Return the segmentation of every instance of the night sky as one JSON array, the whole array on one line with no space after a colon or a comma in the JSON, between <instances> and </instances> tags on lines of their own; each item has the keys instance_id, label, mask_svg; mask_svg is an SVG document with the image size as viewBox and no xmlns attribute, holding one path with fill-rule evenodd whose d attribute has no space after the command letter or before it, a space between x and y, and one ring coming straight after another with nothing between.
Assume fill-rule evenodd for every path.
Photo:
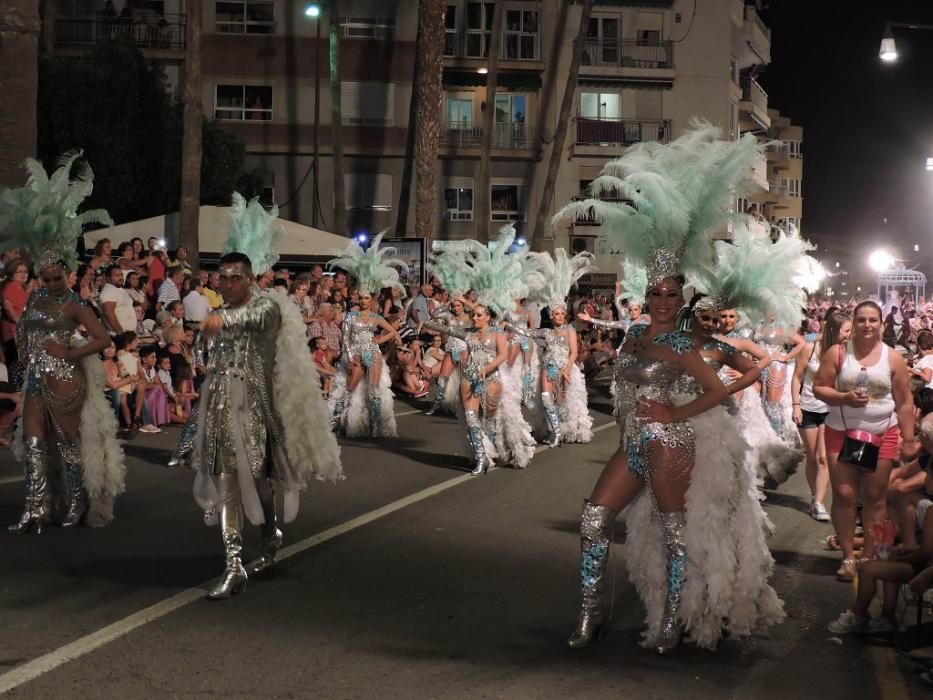
<instances>
[{"instance_id":1,"label":"night sky","mask_svg":"<svg viewBox=\"0 0 933 700\"><path fill-rule=\"evenodd\" d=\"M933 154L933 30L893 29L900 57L896 64L882 64L877 54L886 21L933 24L933 3L917 0L772 0L762 19L772 28L772 63L759 79L769 95L769 104L804 127L804 236L821 247L816 256L826 262L840 260L844 269L849 267L852 283L873 279L864 261L870 251L883 245L929 276L933 276L933 172L925 171L925 159Z\"/></svg>"}]
</instances>

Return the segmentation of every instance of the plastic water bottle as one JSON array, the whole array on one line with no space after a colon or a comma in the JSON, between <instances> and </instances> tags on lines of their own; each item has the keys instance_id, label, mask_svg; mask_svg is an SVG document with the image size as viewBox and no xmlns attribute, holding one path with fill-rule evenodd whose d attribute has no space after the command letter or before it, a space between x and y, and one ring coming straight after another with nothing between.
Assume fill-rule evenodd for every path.
<instances>
[{"instance_id":1,"label":"plastic water bottle","mask_svg":"<svg viewBox=\"0 0 933 700\"><path fill-rule=\"evenodd\" d=\"M865 367L861 367L859 374L857 376L855 387L857 393L862 396L867 396L868 392L869 378L868 372Z\"/></svg>"}]
</instances>

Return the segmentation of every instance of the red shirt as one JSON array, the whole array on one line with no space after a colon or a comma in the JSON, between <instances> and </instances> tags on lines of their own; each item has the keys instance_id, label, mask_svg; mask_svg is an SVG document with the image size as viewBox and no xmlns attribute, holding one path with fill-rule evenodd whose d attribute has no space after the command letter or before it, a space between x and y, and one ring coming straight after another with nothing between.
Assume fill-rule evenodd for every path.
<instances>
[{"instance_id":1,"label":"red shirt","mask_svg":"<svg viewBox=\"0 0 933 700\"><path fill-rule=\"evenodd\" d=\"M23 313L27 304L28 296L27 292L20 284L10 281L4 287L2 293L2 298L4 302L8 302L19 315ZM16 325L5 309L0 324L0 337L4 343L15 337Z\"/></svg>"}]
</instances>

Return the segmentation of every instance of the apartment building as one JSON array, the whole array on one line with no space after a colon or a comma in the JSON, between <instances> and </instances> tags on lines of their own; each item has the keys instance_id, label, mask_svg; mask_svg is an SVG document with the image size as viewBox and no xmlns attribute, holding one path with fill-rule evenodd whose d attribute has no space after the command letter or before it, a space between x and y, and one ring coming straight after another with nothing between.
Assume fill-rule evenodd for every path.
<instances>
[{"instance_id":1,"label":"apartment building","mask_svg":"<svg viewBox=\"0 0 933 700\"><path fill-rule=\"evenodd\" d=\"M755 0L595 0L554 200L540 201L581 7L561 0L505 0L495 105L487 105L485 83L494 2L449 0L445 14L444 121L438 182L437 239L454 239L474 236L474 186L483 135L484 110L495 109L491 175L492 223L514 223L521 233L529 233L539 206L552 210L581 195L606 161L622 154L627 146L645 140L668 141L682 133L695 115L721 126L727 138L747 132L767 134L774 130L765 94L754 77L770 60L770 33L759 17ZM328 40L331 22L339 24L341 99L349 234L375 232L395 225L410 117L418 0L340 0L338 16L331 16L326 2L318 19L307 18L304 0L204 0L202 48L204 111L244 138L252 161L265 171L267 196L281 205L283 217L328 229L333 226L333 185ZM585 220L547 233L554 244L606 254L595 246L598 227ZM177 71L184 48L183 21L180 46L165 46L158 30L132 28L144 50ZM59 10L59 25L72 25L71 47L87 37L73 35L82 22L102 31L100 8L78 7L92 0L65 0L76 4ZM183 0L132 0L167 19L183 16ZM310 173L316 132L319 140L320 169L316 203ZM762 189L770 186L764 157L757 171ZM113 0L118 14L126 0Z\"/></svg>"},{"instance_id":2,"label":"apartment building","mask_svg":"<svg viewBox=\"0 0 933 700\"><path fill-rule=\"evenodd\" d=\"M770 125L765 135L768 140L781 142L767 147L766 154L767 164L768 190L752 196L748 205L757 204L759 213L765 220L786 230L792 226L802 233L804 229L802 224L803 208L802 186L803 178L803 127L793 125L789 117L784 116L777 110L769 109L768 114Z\"/></svg>"}]
</instances>

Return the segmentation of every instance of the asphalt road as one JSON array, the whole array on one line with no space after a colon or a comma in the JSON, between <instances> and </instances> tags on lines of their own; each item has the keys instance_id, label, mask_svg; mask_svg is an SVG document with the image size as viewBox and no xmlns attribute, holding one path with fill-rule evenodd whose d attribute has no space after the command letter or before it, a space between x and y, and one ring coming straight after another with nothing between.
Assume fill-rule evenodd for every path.
<instances>
[{"instance_id":1,"label":"asphalt road","mask_svg":"<svg viewBox=\"0 0 933 700\"><path fill-rule=\"evenodd\" d=\"M777 564L774 582L787 607L788 620L767 638L723 642L715 653L684 647L672 657L659 657L637 646L644 614L618 557L615 612L611 634L591 649L571 651L562 645L575 620L579 508L618 438L603 398L594 399L595 426L605 426L590 445L541 450L526 471L496 470L483 477L469 477L453 419L410 413L412 406L398 402L400 440L344 443L345 482L314 486L304 495L298 520L286 529L286 557L268 574L251 580L245 593L218 604L203 600L204 588L223 569L219 530L205 527L191 496L192 473L164 469L176 432L139 437L128 445L127 493L117 503L117 520L108 529L49 530L40 537L0 534L5 559L0 576L0 690L15 698L574 698L588 696L652 699L688 698L907 698L913 681L897 664L892 649L852 639L834 640L824 627L849 603L853 589L833 579L837 558L820 546L829 529L806 516L805 484L799 474L766 505L778 529L772 547ZM19 470L7 452L0 457L0 523L15 522L21 505ZM246 542L255 549L259 534L252 528Z\"/></svg>"}]
</instances>

